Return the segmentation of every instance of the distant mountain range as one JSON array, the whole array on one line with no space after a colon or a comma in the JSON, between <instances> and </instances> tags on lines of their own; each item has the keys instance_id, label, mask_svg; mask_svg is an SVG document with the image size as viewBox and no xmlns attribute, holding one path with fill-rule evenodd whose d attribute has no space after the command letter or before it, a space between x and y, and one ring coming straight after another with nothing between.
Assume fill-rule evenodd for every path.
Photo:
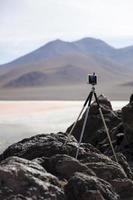
<instances>
[{"instance_id":1,"label":"distant mountain range","mask_svg":"<svg viewBox=\"0 0 133 200\"><path fill-rule=\"evenodd\" d=\"M77 41L72 42L68 42L60 40L56 40L48 43L38 49L7 64L0 66L0 88L1 90L0 95L0 99L15 99L52 100L54 99L59 100L84 99L88 93L90 89L86 83L86 78L88 73L96 72L98 76L98 92L103 93L108 96L112 99L128 99L131 92L132 92L133 80L133 46L117 49L109 45L103 41L98 39L90 38L84 38Z\"/></svg>"}]
</instances>

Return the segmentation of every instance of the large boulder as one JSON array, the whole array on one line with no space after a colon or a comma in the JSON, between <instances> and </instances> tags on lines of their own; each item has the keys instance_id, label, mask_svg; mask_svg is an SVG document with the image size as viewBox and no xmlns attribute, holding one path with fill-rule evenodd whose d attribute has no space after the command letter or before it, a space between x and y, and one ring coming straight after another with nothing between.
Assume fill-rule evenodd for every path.
<instances>
[{"instance_id":1,"label":"large boulder","mask_svg":"<svg viewBox=\"0 0 133 200\"><path fill-rule=\"evenodd\" d=\"M110 159L109 157L104 155L104 154L92 152L88 153L88 156L80 159L80 162L86 165L95 172L97 176L104 179L109 181L116 178L122 178L120 179L126 178L133 179L133 174L129 165L127 161L125 156L123 154L119 153L116 154L119 164L115 162L114 161L114 157L113 155Z\"/></svg>"},{"instance_id":2,"label":"large boulder","mask_svg":"<svg viewBox=\"0 0 133 200\"><path fill-rule=\"evenodd\" d=\"M49 134L44 134L33 136L29 138L24 139L10 146L0 155L0 159L1 161L6 158L12 156L16 156L30 160L37 159L35 158L49 157L53 156L56 154L65 154L75 157L78 145L77 141L76 140L73 136L71 136L67 144L64 144L67 139L67 135L64 133L58 133L56 134L53 133ZM89 152L95 152L100 153L100 151L90 144L82 143L79 149L79 158L87 156Z\"/></svg>"},{"instance_id":3,"label":"large boulder","mask_svg":"<svg viewBox=\"0 0 133 200\"><path fill-rule=\"evenodd\" d=\"M133 173L130 166L129 165L125 156L121 153L117 153L117 159L120 165L121 165L125 172L128 178L133 180ZM112 160L115 160L114 156L112 156Z\"/></svg>"},{"instance_id":4,"label":"large boulder","mask_svg":"<svg viewBox=\"0 0 133 200\"><path fill-rule=\"evenodd\" d=\"M91 170L84 164L83 164L76 159L67 155L62 155L58 154L56 155L51 157L49 161L49 168L51 172L57 176L69 179L75 172L81 172L91 175L95 176L96 174Z\"/></svg>"},{"instance_id":5,"label":"large boulder","mask_svg":"<svg viewBox=\"0 0 133 200\"><path fill-rule=\"evenodd\" d=\"M107 138L107 137L103 124L96 102L95 102L91 104L90 110L87 121L85 131L84 130L83 142L88 142L94 145L95 146L99 145L103 140ZM111 104L107 99L107 98L102 95L98 97L100 105L101 105L102 111L104 115L105 120L109 130L110 131L115 127L119 125L120 122L121 124L121 120L117 114L117 113L112 110L112 108ZM72 134L74 135L77 140L79 140L81 133L82 128L85 117L86 111L85 112L82 117L78 122ZM72 127L72 124L67 130L66 132L69 133ZM114 138L113 138L111 139L116 139Z\"/></svg>"},{"instance_id":6,"label":"large boulder","mask_svg":"<svg viewBox=\"0 0 133 200\"><path fill-rule=\"evenodd\" d=\"M89 176L82 173L75 173L75 175L70 178L65 188L65 192L67 197L67 199L72 200L96 200L94 199L101 200L119 200L119 196L115 193L112 187L108 182L104 181L103 180L93 176Z\"/></svg>"},{"instance_id":7,"label":"large boulder","mask_svg":"<svg viewBox=\"0 0 133 200\"><path fill-rule=\"evenodd\" d=\"M0 156L0 160L2 160L8 157L12 156L16 156L28 159L29 160L30 160L41 157L49 157L59 153L60 154L66 154L70 155L75 156L77 147L77 143L76 139L72 136L71 136L69 141L67 145L63 145L65 142L67 138L67 135L63 133L58 133L56 134L52 133L50 134L42 134L30 137L22 140L8 147ZM80 150L80 154L84 154L84 150L81 146Z\"/></svg>"},{"instance_id":8,"label":"large boulder","mask_svg":"<svg viewBox=\"0 0 133 200\"><path fill-rule=\"evenodd\" d=\"M112 160L107 156L101 153L93 152L89 152L88 151L87 156L82 157L78 160L80 160L80 162L85 163L92 163L103 162L107 164L113 163L112 162Z\"/></svg>"},{"instance_id":9,"label":"large boulder","mask_svg":"<svg viewBox=\"0 0 133 200\"><path fill-rule=\"evenodd\" d=\"M36 163L28 160L16 157L10 157L1 162L0 167L0 199L13 199L11 200L26 199L24 200L32 199L36 200L41 199L39 200L44 199L48 200L51 199L59 200L63 200L65 199L63 190L61 188L58 178L46 172L46 170L42 167Z\"/></svg>"},{"instance_id":10,"label":"large boulder","mask_svg":"<svg viewBox=\"0 0 133 200\"><path fill-rule=\"evenodd\" d=\"M104 174L105 176L105 180L107 180L106 173L104 170L105 168L108 172L109 177L120 178L121 174L120 176L121 173L123 178L124 178L126 173L126 177L130 178L128 179L133 179L133 174L129 165L127 161L125 156L121 153L117 153L116 155L119 163L114 162L115 160L114 156L113 156L110 158L101 153L90 152L87 157L81 157L80 162L86 165L91 169L97 174L97 176L101 177L103 175L102 179L103 178L104 180ZM102 170L103 170L103 174L101 171ZM101 170L99 169L101 168ZM99 175L98 173L99 171Z\"/></svg>"},{"instance_id":11,"label":"large boulder","mask_svg":"<svg viewBox=\"0 0 133 200\"><path fill-rule=\"evenodd\" d=\"M108 164L102 162L98 162L96 163L89 163L87 164L88 168L92 169L95 173L96 173L97 177L101 178L109 182L111 181L109 180L112 180L116 178L120 178L122 179L127 178L127 176L125 172L121 166L119 164L111 162L113 163L111 164L112 163Z\"/></svg>"},{"instance_id":12,"label":"large boulder","mask_svg":"<svg viewBox=\"0 0 133 200\"><path fill-rule=\"evenodd\" d=\"M128 159L129 163L130 161L133 169L133 102L132 102L128 104L122 108L122 117L124 129L124 133L125 133L124 137L125 145L121 146L123 147L121 148L124 154Z\"/></svg>"},{"instance_id":13,"label":"large boulder","mask_svg":"<svg viewBox=\"0 0 133 200\"><path fill-rule=\"evenodd\" d=\"M122 110L122 116L124 128L127 141L129 145L132 145L133 143L133 103L129 103L129 104L123 107Z\"/></svg>"}]
</instances>

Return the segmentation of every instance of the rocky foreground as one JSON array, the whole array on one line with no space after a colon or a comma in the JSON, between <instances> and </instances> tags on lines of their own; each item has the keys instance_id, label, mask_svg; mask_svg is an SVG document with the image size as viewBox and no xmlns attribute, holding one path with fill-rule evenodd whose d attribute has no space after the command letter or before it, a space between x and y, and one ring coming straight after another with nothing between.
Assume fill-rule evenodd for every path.
<instances>
[{"instance_id":1,"label":"rocky foreground","mask_svg":"<svg viewBox=\"0 0 133 200\"><path fill-rule=\"evenodd\" d=\"M109 144L98 110L97 105L93 103L89 115L85 132L83 139L83 142L80 147L78 161L75 157L78 144L77 140L79 139L80 134L84 117L79 121L69 141L66 145L63 145L67 138L67 134L71 127L69 127L66 133L46 134L37 135L23 140L8 147L0 156L0 200L81 200L133 200L133 175L132 171L133 161L133 106L132 102L119 111L113 111L111 104L107 99L101 96L99 98L107 125L108 125L109 130L117 156L119 163L115 162Z\"/></svg>"}]
</instances>

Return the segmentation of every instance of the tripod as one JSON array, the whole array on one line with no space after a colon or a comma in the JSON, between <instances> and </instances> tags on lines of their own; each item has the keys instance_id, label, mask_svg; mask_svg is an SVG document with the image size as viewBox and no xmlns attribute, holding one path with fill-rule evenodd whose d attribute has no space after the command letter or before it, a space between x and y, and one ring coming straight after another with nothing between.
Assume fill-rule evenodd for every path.
<instances>
[{"instance_id":1,"label":"tripod","mask_svg":"<svg viewBox=\"0 0 133 200\"><path fill-rule=\"evenodd\" d=\"M116 162L118 162L116 154L113 146L109 132L103 115L102 111L97 95L95 91L95 88L93 84L91 91L88 96L87 99L86 99L82 109L81 108L81 113L80 111L79 115L73 125L68 135L68 137L64 144L65 146L69 140L71 135L73 131L76 126L77 123L85 108L87 105L87 107L84 120L82 128L80 137L77 150L76 153L76 159L78 158L79 150L82 140L86 125L88 116L89 114L90 109L93 96L94 95L95 100L97 104L100 115L106 132L109 142L111 148Z\"/></svg>"}]
</instances>

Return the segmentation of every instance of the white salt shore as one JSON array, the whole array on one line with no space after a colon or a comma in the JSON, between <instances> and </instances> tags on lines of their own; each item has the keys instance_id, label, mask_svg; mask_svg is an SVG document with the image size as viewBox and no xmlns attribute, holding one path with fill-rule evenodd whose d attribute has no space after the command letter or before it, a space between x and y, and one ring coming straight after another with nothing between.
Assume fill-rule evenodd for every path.
<instances>
[{"instance_id":1,"label":"white salt shore","mask_svg":"<svg viewBox=\"0 0 133 200\"><path fill-rule=\"evenodd\" d=\"M56 132L61 131L65 131L67 128L76 118L83 105L83 101L0 101L0 151L2 151L9 145L19 140L36 134L45 133ZM121 108L129 102L126 101L113 101L112 104L113 108L116 110Z\"/></svg>"}]
</instances>

